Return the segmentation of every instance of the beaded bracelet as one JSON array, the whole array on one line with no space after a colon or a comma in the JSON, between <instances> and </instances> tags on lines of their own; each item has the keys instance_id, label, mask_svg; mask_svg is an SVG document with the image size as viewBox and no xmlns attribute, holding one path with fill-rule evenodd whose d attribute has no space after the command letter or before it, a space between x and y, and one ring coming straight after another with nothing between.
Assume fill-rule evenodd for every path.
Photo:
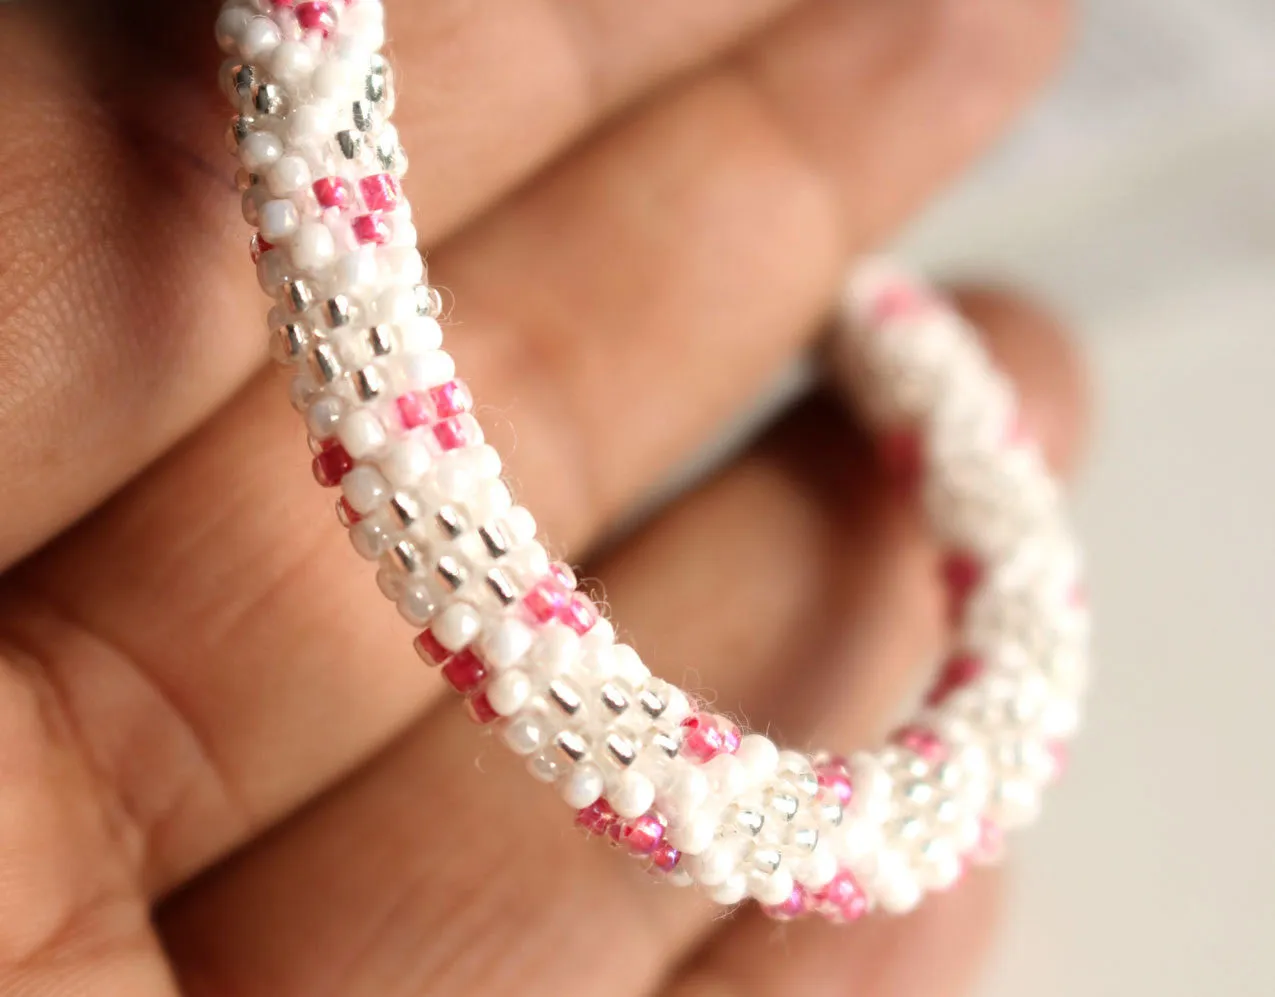
<instances>
[{"instance_id":1,"label":"beaded bracelet","mask_svg":"<svg viewBox=\"0 0 1275 997\"><path fill-rule=\"evenodd\" d=\"M781 750L762 734L747 733L651 672L536 538L536 522L501 480L502 464L471 412L472 398L442 346L441 297L427 284L410 208L399 185L407 163L390 118L394 102L393 73L383 56L384 12L381 0L228 0L217 21L224 91L237 111L229 130L260 285L271 297L272 355L292 370L291 399L308 426L318 484L340 490L336 511L359 555L378 564L378 586L416 630L415 648L465 699L472 719L491 728L537 779L555 786L585 831L608 838L674 885L696 884L723 905L754 897L777 919L813 912L835 921L852 921L873 908L907 913L927 891L948 889L969 864L995 860L1002 834L1035 818L1042 788L1057 775L1086 679L1088 622L1076 550L1040 452L1018 426L1014 394L958 314L881 263L859 268L849 281L831 365L889 454L912 470L933 530L948 552L945 574L957 615L951 652L918 716L878 750L842 757Z\"/></svg>"}]
</instances>

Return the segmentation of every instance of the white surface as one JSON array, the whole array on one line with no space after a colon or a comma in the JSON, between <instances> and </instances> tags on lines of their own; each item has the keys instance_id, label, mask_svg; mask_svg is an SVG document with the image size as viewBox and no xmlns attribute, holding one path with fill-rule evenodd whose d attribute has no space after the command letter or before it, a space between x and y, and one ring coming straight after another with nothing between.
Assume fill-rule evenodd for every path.
<instances>
[{"instance_id":1,"label":"white surface","mask_svg":"<svg viewBox=\"0 0 1275 997\"><path fill-rule=\"evenodd\" d=\"M920 224L907 243L913 255L941 270L1012 275L1070 312L1086 339L1101 405L1094 456L1081 487L1079 522L1090 544L1100 669L1089 726L1040 832L1021 838L1009 923L984 997L1271 997L1275 990L1275 780L1269 771L1275 753L1275 505L1275 155L1275 2L1246 0L1181 5L1149 0L1095 0L1087 39L1071 76L1012 144Z\"/></svg>"}]
</instances>

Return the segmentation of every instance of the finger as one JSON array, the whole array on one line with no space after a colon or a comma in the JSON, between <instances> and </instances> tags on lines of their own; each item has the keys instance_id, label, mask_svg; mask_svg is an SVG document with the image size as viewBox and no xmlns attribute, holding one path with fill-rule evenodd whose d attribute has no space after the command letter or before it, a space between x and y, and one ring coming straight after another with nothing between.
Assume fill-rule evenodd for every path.
<instances>
[{"instance_id":1,"label":"finger","mask_svg":"<svg viewBox=\"0 0 1275 997\"><path fill-rule=\"evenodd\" d=\"M192 995L253 991L254 981L268 980L272 995L304 994L335 978L350 997L381 992L390 980L412 995L491 993L517 979L521 994L646 994L714 924L714 912L696 894L657 887L606 850L573 839L558 803L495 747L483 751L479 774L463 761L474 751L474 728L445 704L360 775L237 860L177 898L159 920L185 986ZM693 685L712 692L724 709L740 708L755 726L776 727L803 744L830 705L835 711L835 745L854 745L883 723L942 634L937 559L911 506L897 502L868 467L863 447L849 443L836 410L809 405L749 457L675 506L596 569L640 647L669 675L693 669ZM1024 405L1060 410L1072 386L1033 385ZM845 708L870 689L894 694L878 697L883 711L869 718ZM339 913L319 898L340 896ZM606 944L585 943L600 928Z\"/></svg>"},{"instance_id":2,"label":"finger","mask_svg":"<svg viewBox=\"0 0 1275 997\"><path fill-rule=\"evenodd\" d=\"M217 52L209 37L217 5L124 0L113 4L0 4L0 132L14 138L0 146L0 213L11 236L0 248L0 423L7 443L0 567L12 562L92 506L213 411L262 363L260 297L244 278L246 235L235 208L221 138L229 112L215 90ZM506 0L480 12L461 0L391 10L399 67L410 84L397 120L408 147L423 150L408 186L417 197L417 225L428 244L494 199L618 106L670 76L712 56L797 0L623 3L619 0Z\"/></svg>"},{"instance_id":3,"label":"finger","mask_svg":"<svg viewBox=\"0 0 1275 997\"><path fill-rule=\"evenodd\" d=\"M875 918L849 929L820 925L782 928L753 909L717 934L672 980L662 997L814 997L848 991L868 997L952 997L969 992L986 954L1000 904L998 875L983 871L946 896L931 896L918 912L906 918ZM878 669L875 679L869 665L813 686L810 697L787 697L792 713L780 708L780 716L796 733L816 731L814 743L861 744L864 732L877 733L896 716L899 691L909 685L907 663L927 660L943 629L944 602L933 560L936 552L918 527L914 511L903 528L912 539L921 568L895 550L887 563L872 561L859 569L870 578L908 576L899 586L889 585L895 605L911 604L914 615L906 619L867 595L857 606L850 643L831 656L866 663L894 640L896 650L883 660L898 666ZM1071 469L1081 448L1088 407L1079 361L1057 324L1045 313L1012 295L973 289L958 296L963 311L984 333L999 363L1012 374L1025 401L1023 415L1054 469ZM776 939L783 938L783 955L776 953Z\"/></svg>"},{"instance_id":4,"label":"finger","mask_svg":"<svg viewBox=\"0 0 1275 997\"><path fill-rule=\"evenodd\" d=\"M957 997L970 991L992 938L1001 896L997 874L981 871L947 894L930 897L921 909L905 918L872 918L849 927L815 923L787 929L753 913L746 915L662 992L662 997L810 997L848 993L860 997Z\"/></svg>"},{"instance_id":5,"label":"finger","mask_svg":"<svg viewBox=\"0 0 1275 997\"><path fill-rule=\"evenodd\" d=\"M842 49L830 46L826 58L874 64L863 85L809 96L841 107L835 126L860 132L864 154L817 172L793 150L789 130L735 69L704 79L630 120L527 192L503 216L439 255L438 270L454 275L465 304L466 326L457 343L461 369L472 374L479 394L519 427L512 472L549 537L577 548L760 386L810 333L834 292L844 247L859 245L853 202L878 196L849 180L873 158L925 160L907 180L916 196L966 149L967 133L926 127L927 145L887 146L871 139L874 123L889 113L923 120L962 80L945 59L899 60L917 24L883 5L846 6ZM24 602L11 608L4 625L28 643L54 676L99 770L124 802L142 852L145 881L162 890L286 811L385 742L425 705L438 683L419 668L392 613L351 561L299 464L299 431L276 385L261 379L202 433L118 503L23 574ZM788 33L793 59L810 58L801 34ZM844 188L848 206L832 208L823 190ZM1006 92L1027 84L1007 67ZM555 233L554 253L543 252L545 232Z\"/></svg>"}]
</instances>

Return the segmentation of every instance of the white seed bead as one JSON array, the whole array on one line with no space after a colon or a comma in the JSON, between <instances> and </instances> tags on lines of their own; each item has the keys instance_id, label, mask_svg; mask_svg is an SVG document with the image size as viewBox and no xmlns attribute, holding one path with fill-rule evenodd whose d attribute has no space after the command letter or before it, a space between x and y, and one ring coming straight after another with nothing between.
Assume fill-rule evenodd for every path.
<instances>
[{"instance_id":1,"label":"white seed bead","mask_svg":"<svg viewBox=\"0 0 1275 997\"><path fill-rule=\"evenodd\" d=\"M548 740L548 732L543 719L536 715L524 714L511 718L502 730L502 738L506 744L514 753L524 756L531 755L541 749ZM532 767L531 772L543 781L552 781L557 773L543 767Z\"/></svg>"},{"instance_id":2,"label":"white seed bead","mask_svg":"<svg viewBox=\"0 0 1275 997\"><path fill-rule=\"evenodd\" d=\"M535 641L536 636L529 626L516 619L504 619L498 624L488 629L482 640L483 658L494 668L501 670L509 668L519 662L529 652Z\"/></svg>"},{"instance_id":3,"label":"white seed bead","mask_svg":"<svg viewBox=\"0 0 1275 997\"><path fill-rule=\"evenodd\" d=\"M778 905L787 900L793 892L795 885L794 878L788 869L782 866L771 873L753 872L748 879L749 894L765 905Z\"/></svg>"},{"instance_id":4,"label":"white seed bead","mask_svg":"<svg viewBox=\"0 0 1275 997\"><path fill-rule=\"evenodd\" d=\"M263 17L250 18L238 35L240 54L246 59L254 62L263 59L280 43L281 35L278 27L270 19Z\"/></svg>"},{"instance_id":5,"label":"white seed bead","mask_svg":"<svg viewBox=\"0 0 1275 997\"><path fill-rule=\"evenodd\" d=\"M486 689L488 699L493 709L502 716L511 716L519 711L529 700L532 690L531 681L525 672L517 669L511 669L494 677ZM578 806L587 806L587 802Z\"/></svg>"},{"instance_id":6,"label":"white seed bead","mask_svg":"<svg viewBox=\"0 0 1275 997\"><path fill-rule=\"evenodd\" d=\"M283 155L278 158L270 168L267 174L267 186L271 194L280 198L289 197L310 187L312 177L309 165L303 157L295 155Z\"/></svg>"},{"instance_id":7,"label":"white seed bead","mask_svg":"<svg viewBox=\"0 0 1275 997\"><path fill-rule=\"evenodd\" d=\"M315 58L313 50L307 44L297 41L283 41L275 48L270 61L270 72L285 86L294 89L304 86L315 69Z\"/></svg>"},{"instance_id":8,"label":"white seed bead","mask_svg":"<svg viewBox=\"0 0 1275 997\"><path fill-rule=\"evenodd\" d=\"M306 222L297 229L290 246L290 253L293 264L298 270L309 273L318 272L330 264L336 253L336 244L331 231L326 225L316 222Z\"/></svg>"},{"instance_id":9,"label":"white seed bead","mask_svg":"<svg viewBox=\"0 0 1275 997\"><path fill-rule=\"evenodd\" d=\"M262 237L273 243L283 242L290 238L298 229L300 222L299 214L295 205L292 201L284 199L276 199L265 202L260 211L260 227Z\"/></svg>"},{"instance_id":10,"label":"white seed bead","mask_svg":"<svg viewBox=\"0 0 1275 997\"><path fill-rule=\"evenodd\" d=\"M432 626L431 632L441 645L450 651L456 652L465 647L477 637L482 627L482 617L476 608L468 603L458 602L448 606L439 613Z\"/></svg>"},{"instance_id":11,"label":"white seed bead","mask_svg":"<svg viewBox=\"0 0 1275 997\"><path fill-rule=\"evenodd\" d=\"M283 153L283 144L277 135L269 131L258 131L247 135L240 144L239 149L240 157L244 167L254 172L262 172L280 159Z\"/></svg>"},{"instance_id":12,"label":"white seed bead","mask_svg":"<svg viewBox=\"0 0 1275 997\"><path fill-rule=\"evenodd\" d=\"M423 627L427 625L435 613L437 606L432 594L426 585L418 583L405 586L397 600L397 606L401 615L411 624L416 627Z\"/></svg>"},{"instance_id":13,"label":"white seed bead","mask_svg":"<svg viewBox=\"0 0 1275 997\"><path fill-rule=\"evenodd\" d=\"M369 465L357 466L344 475L341 482L344 495L354 510L363 515L370 513L388 497L389 485L382 475Z\"/></svg>"},{"instance_id":14,"label":"white seed bead","mask_svg":"<svg viewBox=\"0 0 1275 997\"><path fill-rule=\"evenodd\" d=\"M347 415L341 422L337 434L341 444L354 459L364 459L385 445L387 438L385 427L377 416L368 410L358 410Z\"/></svg>"},{"instance_id":15,"label":"white seed bead","mask_svg":"<svg viewBox=\"0 0 1275 997\"><path fill-rule=\"evenodd\" d=\"M595 765L583 764L575 767L562 783L562 795L565 802L574 809L582 809L593 804L601 797L605 787L605 781L602 773Z\"/></svg>"},{"instance_id":16,"label":"white seed bead","mask_svg":"<svg viewBox=\"0 0 1275 997\"><path fill-rule=\"evenodd\" d=\"M609 799L616 813L627 819L635 818L644 814L649 810L654 802L656 790L650 778L638 771L628 770L619 777L616 787L609 795Z\"/></svg>"},{"instance_id":17,"label":"white seed bead","mask_svg":"<svg viewBox=\"0 0 1275 997\"><path fill-rule=\"evenodd\" d=\"M241 47L240 40L244 37L249 23L252 19L251 12L243 8L227 7L221 11L217 20L215 33L218 44L222 51L228 54L234 54L239 52Z\"/></svg>"},{"instance_id":18,"label":"white seed bead","mask_svg":"<svg viewBox=\"0 0 1275 997\"><path fill-rule=\"evenodd\" d=\"M426 446L417 440L408 440L390 446L378 459L378 466L385 477L396 487L407 487L420 481L429 470L433 462L433 458Z\"/></svg>"},{"instance_id":19,"label":"white seed bead","mask_svg":"<svg viewBox=\"0 0 1275 997\"><path fill-rule=\"evenodd\" d=\"M779 762L779 749L769 738L760 734L749 734L742 737L736 756L746 769L750 778L755 784L771 777L777 770Z\"/></svg>"},{"instance_id":20,"label":"white seed bead","mask_svg":"<svg viewBox=\"0 0 1275 997\"><path fill-rule=\"evenodd\" d=\"M713 901L724 906L730 906L742 902L748 895L748 880L746 875L740 871L731 875L726 881L710 890L710 896Z\"/></svg>"}]
</instances>

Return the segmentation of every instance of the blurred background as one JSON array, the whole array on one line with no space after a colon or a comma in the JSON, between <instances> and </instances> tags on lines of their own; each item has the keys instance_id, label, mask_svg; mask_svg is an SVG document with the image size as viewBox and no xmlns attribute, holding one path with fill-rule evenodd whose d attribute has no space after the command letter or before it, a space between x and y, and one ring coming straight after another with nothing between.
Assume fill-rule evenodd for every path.
<instances>
[{"instance_id":1,"label":"blurred background","mask_svg":"<svg viewBox=\"0 0 1275 997\"><path fill-rule=\"evenodd\" d=\"M904 241L904 255L945 275L1006 275L1055 305L1084 337L1094 376L1101 430L1079 489L1079 523L1090 546L1100 671L1086 733L1040 831L1021 839L1008 925L985 997L1272 996L1275 992L1275 798L1269 766L1275 757L1275 399L1275 0L1088 0L1070 70L1004 147L917 224Z\"/></svg>"}]
</instances>

